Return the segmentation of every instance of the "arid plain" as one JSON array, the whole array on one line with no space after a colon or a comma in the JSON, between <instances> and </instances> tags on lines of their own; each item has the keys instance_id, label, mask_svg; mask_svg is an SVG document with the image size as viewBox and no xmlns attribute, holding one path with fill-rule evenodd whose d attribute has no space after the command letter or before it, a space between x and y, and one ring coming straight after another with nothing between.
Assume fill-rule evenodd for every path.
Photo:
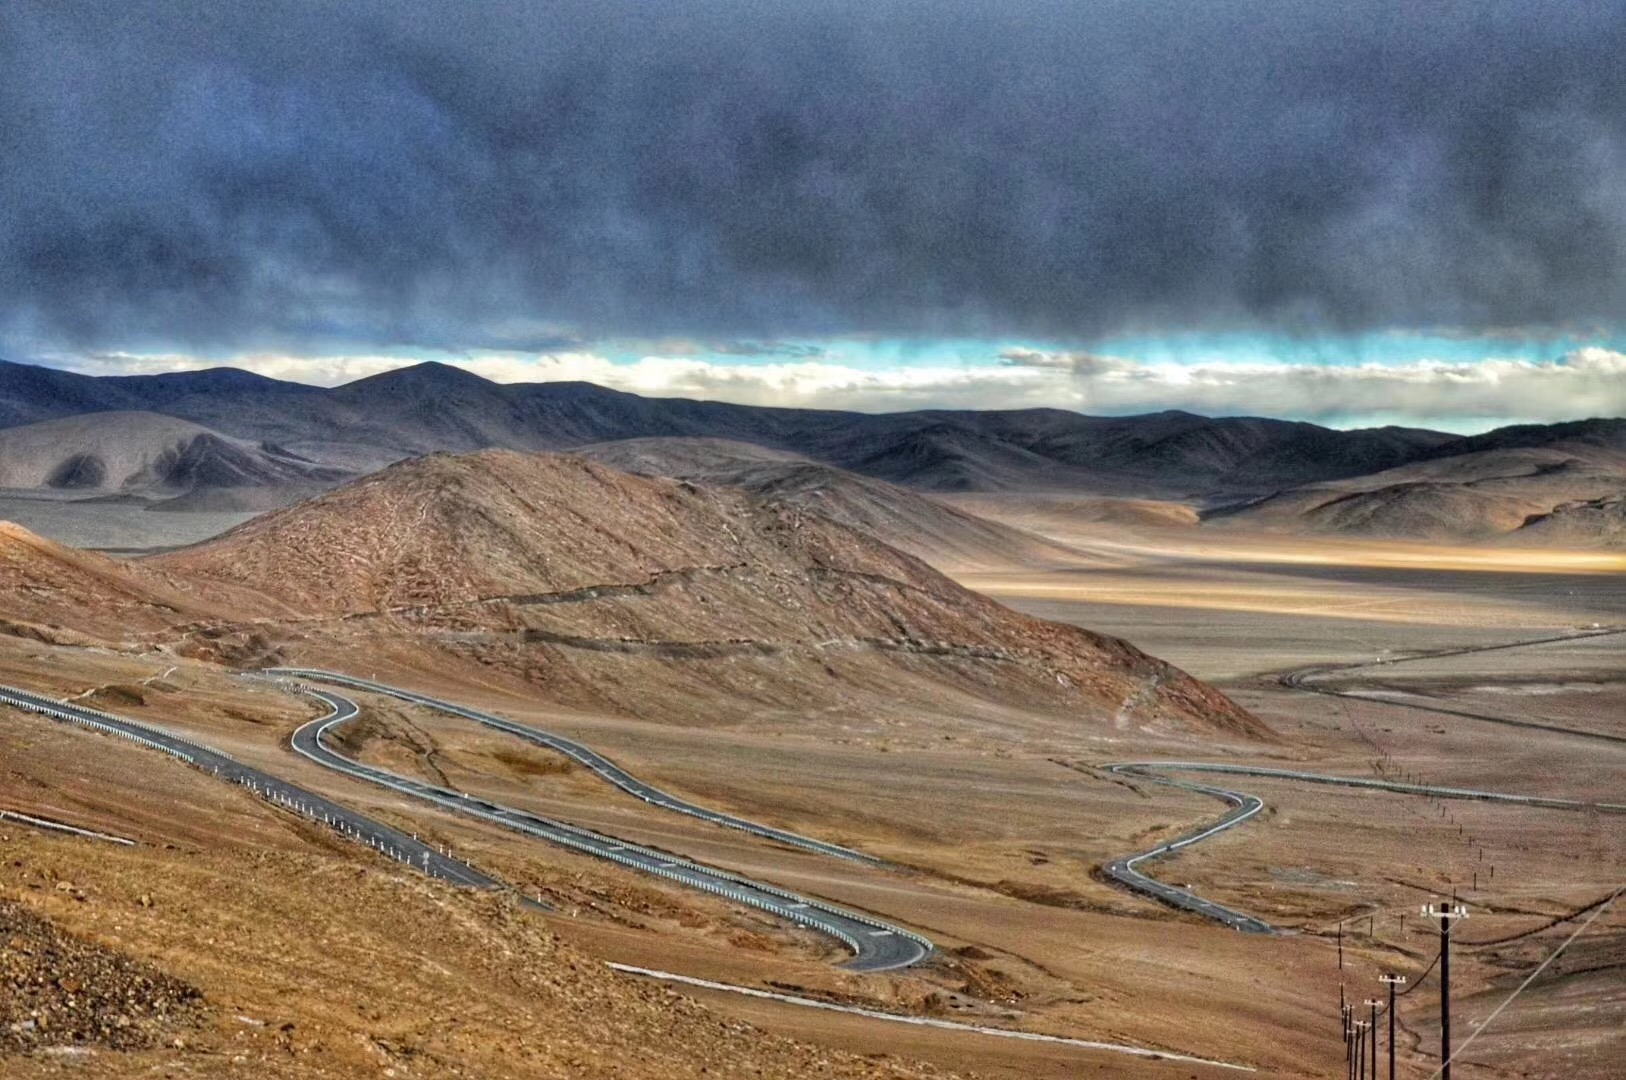
<instances>
[{"instance_id":1,"label":"arid plain","mask_svg":"<svg viewBox=\"0 0 1626 1080\"><path fill-rule=\"evenodd\" d=\"M369 619L289 620L276 614L180 648L76 648L79 629L0 637L0 680L157 723L441 843L555 910L547 916L415 879L203 775L129 747L8 711L5 807L144 840L115 851L7 826L6 892L71 931L126 951L201 990L208 1017L145 1051L17 1059L23 1075L65 1068L125 1076L134 1054L183 1076L242 1059L268 1075L628 1074L856 1075L941 1070L999 1076L1219 1076L1218 1066L916 1026L686 986L718 1019L677 1011L667 1058L616 1025L519 1048L503 1032L562 995L587 1016L650 1007L652 986L599 972L593 958L891 1012L1173 1052L1285 1075L1337 1075L1339 983L1356 1002L1376 992L1380 970L1422 976L1436 952L1418 906L1454 894L1472 909L1453 956L1459 1032L1470 1031L1626 876L1626 840L1617 817L1233 777L1268 805L1259 818L1150 867L1151 873L1279 926L1278 936L1242 935L1127 893L1102 879L1099 866L1218 816L1217 801L1102 771L1124 760L1212 760L1594 801L1618 800L1626 662L1626 577L1613 554L1300 539L1181 524L1177 508L1109 503L1083 514L1024 499L982 496L945 501L1048 541L1002 559L945 552L938 568L1018 610L1120 636L1216 685L1271 731L1218 731L1073 718L1034 692L987 695L956 661L918 656L884 688L855 660L812 709L786 702L751 656L722 661L737 695L701 719L670 672L637 655L593 656L589 673L628 694L663 685L670 696L636 711L562 702L514 667L466 652L471 625L404 636ZM845 864L650 808L553 754L451 716L367 694L343 744L358 759L816 895L926 933L940 948L931 963L900 974L847 974L828 941L759 914L435 810L324 771L288 752L288 733L317 712L310 703L206 660L245 660L256 636L280 658L350 672L481 708L583 741L654 784L703 804L879 855L886 868ZM1607 912L1459 1058L1459 1075L1608 1076L1622 1053L1626 912ZM1401 1001L1402 1059L1417 1076L1437 1064L1436 987L1428 981ZM339 939L356 959L332 969L320 1009L280 993ZM568 955L569 985L490 987L494 949L507 981L543 953ZM731 1016L789 1041L729 1040ZM388 994L426 971L445 982L436 993ZM471 995L453 1021L444 1014L444 993Z\"/></svg>"}]
</instances>

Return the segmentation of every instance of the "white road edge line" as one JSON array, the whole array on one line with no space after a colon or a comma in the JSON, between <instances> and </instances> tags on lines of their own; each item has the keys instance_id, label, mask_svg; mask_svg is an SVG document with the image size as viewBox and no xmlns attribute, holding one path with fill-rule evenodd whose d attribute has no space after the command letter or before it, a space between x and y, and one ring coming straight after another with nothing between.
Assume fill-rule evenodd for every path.
<instances>
[{"instance_id":1,"label":"white road edge line","mask_svg":"<svg viewBox=\"0 0 1626 1080\"><path fill-rule=\"evenodd\" d=\"M890 1022L991 1036L1072 1046L1087 1049L1251 1073L1258 1070L1253 1066L1124 1044L1108 1043L1016 1030L988 1027L940 1019L890 1013L714 981L607 961L606 966L617 972L804 1007L855 1015Z\"/></svg>"},{"instance_id":2,"label":"white road edge line","mask_svg":"<svg viewBox=\"0 0 1626 1080\"><path fill-rule=\"evenodd\" d=\"M38 817L14 811L0 810L0 821L11 820L35 827L99 840L125 846L137 846L135 840L119 836L78 827L66 823Z\"/></svg>"}]
</instances>

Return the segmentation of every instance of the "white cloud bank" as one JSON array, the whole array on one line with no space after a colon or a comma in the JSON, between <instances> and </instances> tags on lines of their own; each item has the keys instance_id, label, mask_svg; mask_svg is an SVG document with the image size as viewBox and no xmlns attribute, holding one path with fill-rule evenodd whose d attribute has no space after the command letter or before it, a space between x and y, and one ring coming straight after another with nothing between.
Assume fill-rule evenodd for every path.
<instances>
[{"instance_id":1,"label":"white cloud bank","mask_svg":"<svg viewBox=\"0 0 1626 1080\"><path fill-rule=\"evenodd\" d=\"M1349 425L1372 422L1406 422L1474 428L1507 421L1554 421L1584 417L1626 415L1626 353L1585 347L1553 361L1491 358L1473 362L1422 360L1390 364L1330 365L1276 362L1151 363L1090 353L1010 349L999 354L998 363L976 365L902 366L873 370L833 361L804 360L746 365L685 356L651 356L620 363L595 353L486 354L456 361L457 365L498 382L586 381L643 395L700 398L750 404L884 411L924 408L1018 408L1043 406L1106 414L1182 409L1210 415L1261 415ZM233 364L274 377L330 386L415 362L399 357L372 355L302 357L264 354L239 357ZM184 355L118 355L75 366L83 370L125 373L188 370L210 365Z\"/></svg>"}]
</instances>

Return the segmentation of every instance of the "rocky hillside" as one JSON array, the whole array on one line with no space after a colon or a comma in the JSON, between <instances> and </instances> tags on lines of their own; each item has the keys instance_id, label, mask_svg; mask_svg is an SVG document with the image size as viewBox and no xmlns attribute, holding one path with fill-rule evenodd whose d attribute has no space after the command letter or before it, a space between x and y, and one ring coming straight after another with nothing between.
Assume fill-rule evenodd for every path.
<instances>
[{"instance_id":1,"label":"rocky hillside","mask_svg":"<svg viewBox=\"0 0 1626 1080\"><path fill-rule=\"evenodd\" d=\"M698 707L753 700L789 708L827 701L837 689L900 695L941 687L1008 703L1027 701L1107 726L1263 732L1257 722L1213 689L1115 639L1022 616L954 583L916 558L792 503L760 501L739 490L629 475L578 457L491 451L465 456L437 455L402 463L295 507L264 516L201 546L143 561L144 565L198 584L253 591L273 603L327 622L324 634L405 633L549 686L555 693L647 712L690 700Z\"/></svg>"},{"instance_id":2,"label":"rocky hillside","mask_svg":"<svg viewBox=\"0 0 1626 1080\"><path fill-rule=\"evenodd\" d=\"M1566 547L1597 547L1626 548L1626 496L1560 504L1548 512L1531 518L1508 538L1511 542Z\"/></svg>"},{"instance_id":3,"label":"rocky hillside","mask_svg":"<svg viewBox=\"0 0 1626 1080\"><path fill-rule=\"evenodd\" d=\"M1586 440L1555 439L1546 443L1510 440L1504 444L1479 436L1471 452L1419 461L1367 476L1285 490L1264 500L1216 512L1209 519L1236 525L1335 535L1358 535L1445 541L1482 540L1510 535L1568 505L1617 498L1626 493L1626 449ZM1581 514L1568 516L1566 527L1537 530L1525 536L1565 544L1604 542L1604 534L1587 523L1605 520Z\"/></svg>"},{"instance_id":4,"label":"rocky hillside","mask_svg":"<svg viewBox=\"0 0 1626 1080\"><path fill-rule=\"evenodd\" d=\"M868 534L940 568L996 565L1061 559L1076 564L1083 555L1030 533L959 510L920 492L789 454L729 440L682 438L648 438L597 444L576 452L626 472L738 487L761 499L796 506Z\"/></svg>"},{"instance_id":5,"label":"rocky hillside","mask_svg":"<svg viewBox=\"0 0 1626 1080\"><path fill-rule=\"evenodd\" d=\"M184 620L193 604L170 587L160 575L129 563L56 544L10 522L0 521L0 632L92 641L118 641L132 635L156 631Z\"/></svg>"},{"instance_id":6,"label":"rocky hillside","mask_svg":"<svg viewBox=\"0 0 1626 1080\"><path fill-rule=\"evenodd\" d=\"M69 934L15 902L0 900L0 1001L0 1054L38 1051L42 1048L99 1045L123 1051L152 1045L175 1029L194 1025L203 1011L200 991L123 954ZM70 893L77 892L71 881L62 883Z\"/></svg>"}]
</instances>

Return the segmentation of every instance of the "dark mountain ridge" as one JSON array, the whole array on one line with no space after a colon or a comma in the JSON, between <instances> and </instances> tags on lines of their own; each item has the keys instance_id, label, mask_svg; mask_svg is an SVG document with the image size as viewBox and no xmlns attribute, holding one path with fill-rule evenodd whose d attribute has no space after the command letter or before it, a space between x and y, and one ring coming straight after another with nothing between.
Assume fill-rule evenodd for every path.
<instances>
[{"instance_id":1,"label":"dark mountain ridge","mask_svg":"<svg viewBox=\"0 0 1626 1080\"><path fill-rule=\"evenodd\" d=\"M138 376L96 377L0 361L0 427L60 416L136 408L189 420L232 437L275 445L310 460L356 470L434 451L464 452L480 449L565 450L596 443L651 437L721 438L784 451L923 491L1063 491L1193 500L1211 504L1261 498L1297 486L1330 482L1497 447L1547 445L1566 440L1626 446L1626 419L1508 428L1472 437L1399 427L1347 430L1259 417L1206 417L1178 411L1119 417L1090 416L1058 409L936 410L881 414L750 406L685 399L647 398L580 382L499 384L452 365L430 362L327 388L284 382L233 369Z\"/></svg>"}]
</instances>

